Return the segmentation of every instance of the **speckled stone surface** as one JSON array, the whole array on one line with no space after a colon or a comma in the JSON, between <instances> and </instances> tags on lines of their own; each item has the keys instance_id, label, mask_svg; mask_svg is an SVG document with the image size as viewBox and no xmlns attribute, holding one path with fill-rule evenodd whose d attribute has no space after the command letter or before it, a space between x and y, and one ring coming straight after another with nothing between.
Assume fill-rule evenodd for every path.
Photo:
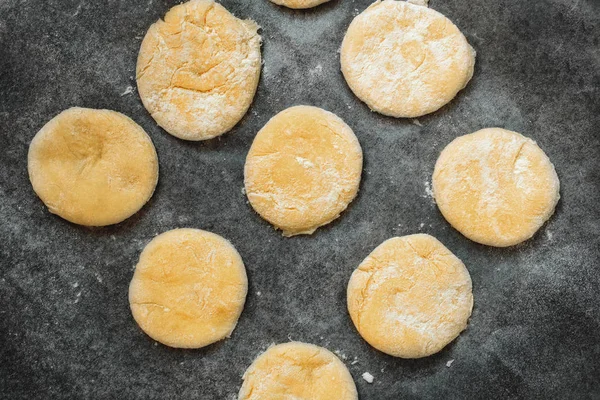
<instances>
[{"instance_id":1,"label":"speckled stone surface","mask_svg":"<svg viewBox=\"0 0 600 400\"><path fill-rule=\"evenodd\" d=\"M362 400L494 398L600 398L600 165L600 0L431 0L430 6L453 19L479 53L473 81L452 103L418 123L374 115L349 91L340 72L338 48L352 17L368 6L371 0L334 0L313 10L292 11L263 0L223 0L222 4L240 17L254 19L262 26L264 71L256 99L246 117L227 136L204 143L188 143L165 134L145 111L136 93L126 94L128 86L135 87L134 70L139 45L147 27L177 2L161 0L0 0L0 399L235 399L244 370L269 344L301 339L339 352L349 367ZM107 108L126 113L145 128L156 145L160 160L160 181L154 197L137 215L117 226L100 229L81 228L50 214L33 192L27 178L26 157L30 140L48 120L69 106ZM345 288L350 275L363 258L388 237L418 232L432 233L465 262L473 278L475 307L468 329L441 353L421 360L398 360L374 350L357 335L345 308ZM365 165L360 195L339 220L310 237L284 238L251 210L242 192L244 159L254 136L272 115L295 103L319 106L338 114L353 128L364 149ZM446 223L426 190L438 153L454 138L490 125L516 130L536 140L554 162L562 183L561 198L556 214L532 240L514 248L496 249L469 242ZM200 350L174 350L152 342L136 325L128 309L127 289L141 249L157 234L176 227L203 228L225 236L237 247L247 266L250 287L247 304L231 339ZM375 377L371 385L360 377L366 370Z\"/></svg>"}]
</instances>

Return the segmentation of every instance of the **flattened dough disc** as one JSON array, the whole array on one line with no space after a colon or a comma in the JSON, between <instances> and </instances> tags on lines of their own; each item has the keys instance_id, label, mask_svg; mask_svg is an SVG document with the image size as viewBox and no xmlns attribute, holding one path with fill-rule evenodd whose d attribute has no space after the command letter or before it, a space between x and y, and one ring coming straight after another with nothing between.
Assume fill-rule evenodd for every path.
<instances>
[{"instance_id":1,"label":"flattened dough disc","mask_svg":"<svg viewBox=\"0 0 600 400\"><path fill-rule=\"evenodd\" d=\"M252 21L243 21L233 16L225 8L211 0L193 0L172 8L166 15L164 21L160 20L151 26L142 42L137 65L137 83L140 96L145 106L159 125L171 134L182 139L195 141L213 138L230 130L246 113L254 97L259 80L261 64L259 26Z\"/></svg>"},{"instance_id":2,"label":"flattened dough disc","mask_svg":"<svg viewBox=\"0 0 600 400\"><path fill-rule=\"evenodd\" d=\"M270 399L275 400L294 399L327 400L358 400L358 394L352 377L344 364L332 353L325 349L314 345L297 342L291 342L271 347L257 358L244 374L244 381L239 394L239 400L259 400Z\"/></svg>"},{"instance_id":3,"label":"flattened dough disc","mask_svg":"<svg viewBox=\"0 0 600 400\"><path fill-rule=\"evenodd\" d=\"M460 90L466 86L473 74L475 53L460 30L448 19L437 11L403 1L385 0L373 4L353 20L344 39L341 49L341 65L343 74L352 91L373 110L388 116L413 118L434 112L452 100Z\"/></svg>"},{"instance_id":4,"label":"flattened dough disc","mask_svg":"<svg viewBox=\"0 0 600 400\"><path fill-rule=\"evenodd\" d=\"M129 301L134 318L143 331L154 339L168 346L179 348L198 348L209 345L230 335L235 327L244 305L247 292L247 280L245 268L240 256L233 246L221 236L205 231L194 229L176 229L162 234L153 239L142 252L129 288Z\"/></svg>"},{"instance_id":5,"label":"flattened dough disc","mask_svg":"<svg viewBox=\"0 0 600 400\"><path fill-rule=\"evenodd\" d=\"M498 128L488 128L457 138L443 150L436 164L432 181L434 196L440 210L448 222L456 229L471 240L487 245L501 247L516 245L530 238L551 216L559 199L559 180L551 161L535 142L518 133Z\"/></svg>"},{"instance_id":6,"label":"flattened dough disc","mask_svg":"<svg viewBox=\"0 0 600 400\"><path fill-rule=\"evenodd\" d=\"M144 130L132 120L124 115L113 111L78 108L71 108L54 117L36 134L29 147L28 162L29 177L35 191L51 212L73 223L89 226L103 226L119 223L136 213L152 196L158 180L158 161L156 152L151 140Z\"/></svg>"},{"instance_id":7,"label":"flattened dough disc","mask_svg":"<svg viewBox=\"0 0 600 400\"><path fill-rule=\"evenodd\" d=\"M359 143L351 128L335 115L319 108L307 106L296 106L283 111L271 119L257 135L248 154L245 167L245 183L246 193L253 208L265 219L283 231L284 235L289 236L312 233L319 227L329 223L340 215L354 198L358 192L362 169L362 151Z\"/></svg>"},{"instance_id":8,"label":"flattened dough disc","mask_svg":"<svg viewBox=\"0 0 600 400\"><path fill-rule=\"evenodd\" d=\"M349 282L347 295L348 309L354 325L365 340L375 348L393 356L405 358L421 358L438 352L458 336L466 327L473 305L471 278L463 263L435 238L424 233L388 239L375 249L354 272Z\"/></svg>"},{"instance_id":9,"label":"flattened dough disc","mask_svg":"<svg viewBox=\"0 0 600 400\"><path fill-rule=\"evenodd\" d=\"M314 7L330 0L271 0L273 3L284 6L294 9L304 9Z\"/></svg>"}]
</instances>

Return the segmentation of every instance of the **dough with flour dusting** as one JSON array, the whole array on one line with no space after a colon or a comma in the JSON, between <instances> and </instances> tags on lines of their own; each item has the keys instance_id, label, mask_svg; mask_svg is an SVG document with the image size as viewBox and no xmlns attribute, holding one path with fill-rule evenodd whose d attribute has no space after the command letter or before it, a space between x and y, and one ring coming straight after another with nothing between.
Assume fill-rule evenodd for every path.
<instances>
[{"instance_id":1,"label":"dough with flour dusting","mask_svg":"<svg viewBox=\"0 0 600 400\"><path fill-rule=\"evenodd\" d=\"M423 234L388 239L374 250L353 273L348 286L347 299L349 313L355 326L363 338L375 348L393 356L405 358L418 358L428 356L439 351L452 341L465 329L473 307L472 285L470 275L462 262L434 237Z\"/></svg>"},{"instance_id":2,"label":"dough with flour dusting","mask_svg":"<svg viewBox=\"0 0 600 400\"><path fill-rule=\"evenodd\" d=\"M341 65L343 74L352 91L373 110L388 116L414 118L436 111L454 98L458 92L466 86L474 73L475 53L460 30L448 19L437 11L403 1L386 0L376 2L355 18L348 29L341 48Z\"/></svg>"},{"instance_id":3,"label":"dough with flour dusting","mask_svg":"<svg viewBox=\"0 0 600 400\"><path fill-rule=\"evenodd\" d=\"M254 97L259 80L261 65L260 43L261 39L257 32L259 28L255 22L240 20L212 0L193 0L172 8L166 15L164 21L159 21L151 26L142 43L137 65L137 81L139 93L144 105L159 125L172 135L187 140L206 140L222 134L232 129L246 113Z\"/></svg>"},{"instance_id":4,"label":"dough with flour dusting","mask_svg":"<svg viewBox=\"0 0 600 400\"><path fill-rule=\"evenodd\" d=\"M330 0L271 0L273 3L295 9L304 9L314 7Z\"/></svg>"},{"instance_id":5,"label":"dough with flour dusting","mask_svg":"<svg viewBox=\"0 0 600 400\"><path fill-rule=\"evenodd\" d=\"M245 167L245 183L246 193L253 208L264 218L283 231L284 235L312 234L317 228L326 224L337 218L347 207L358 192L362 169L362 150L358 141L351 128L335 115L319 108L308 106L296 106L283 111L273 117L257 135L248 154Z\"/></svg>"},{"instance_id":6,"label":"dough with flour dusting","mask_svg":"<svg viewBox=\"0 0 600 400\"><path fill-rule=\"evenodd\" d=\"M242 387L239 394L239 400L290 399L331 400L358 400L358 394L352 377L344 364L332 353L325 349L314 345L297 342L292 342L271 347L257 358L244 374Z\"/></svg>"},{"instance_id":7,"label":"dough with flour dusting","mask_svg":"<svg viewBox=\"0 0 600 400\"><path fill-rule=\"evenodd\" d=\"M50 121L36 134L29 147L28 162L29 177L35 191L51 212L73 223L89 226L103 226L119 223L136 213L152 196L158 180L158 159L152 140L141 127L125 115L112 111L81 108L71 108L59 114Z\"/></svg>"},{"instance_id":8,"label":"dough with flour dusting","mask_svg":"<svg viewBox=\"0 0 600 400\"><path fill-rule=\"evenodd\" d=\"M550 160L534 141L518 133L498 128L488 128L457 138L443 150L436 164L432 181L434 196L440 210L448 222L456 229L471 240L487 245L501 247L516 245L530 238L551 216L559 199L559 179Z\"/></svg>"},{"instance_id":9,"label":"dough with flour dusting","mask_svg":"<svg viewBox=\"0 0 600 400\"><path fill-rule=\"evenodd\" d=\"M142 252L129 288L129 300L132 313L140 328L154 339L168 346L179 348L201 348L229 336L235 327L244 305L247 292L247 278L245 268L240 255L228 241L218 235L205 231L194 229L176 229L162 234L153 239Z\"/></svg>"}]
</instances>

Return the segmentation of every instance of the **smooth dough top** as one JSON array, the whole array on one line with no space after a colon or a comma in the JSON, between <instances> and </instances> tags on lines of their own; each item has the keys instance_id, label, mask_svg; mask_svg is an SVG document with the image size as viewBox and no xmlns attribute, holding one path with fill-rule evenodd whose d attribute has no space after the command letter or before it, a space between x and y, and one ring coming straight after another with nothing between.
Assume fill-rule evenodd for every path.
<instances>
[{"instance_id":1,"label":"smooth dough top","mask_svg":"<svg viewBox=\"0 0 600 400\"><path fill-rule=\"evenodd\" d=\"M439 351L458 336L465 329L473 307L472 286L470 275L462 262L434 237L424 234L416 234L387 240L375 249L360 265L352 275L348 287L347 299L349 312L353 322L362 337L375 348L393 356L405 358L418 358L428 356Z\"/></svg>"},{"instance_id":2,"label":"smooth dough top","mask_svg":"<svg viewBox=\"0 0 600 400\"><path fill-rule=\"evenodd\" d=\"M256 359L243 376L244 381L239 394L239 400L290 400L294 399L303 400L358 400L358 394L352 377L344 364L332 353L325 349L314 345L297 342L291 342L271 347Z\"/></svg>"},{"instance_id":3,"label":"smooth dough top","mask_svg":"<svg viewBox=\"0 0 600 400\"><path fill-rule=\"evenodd\" d=\"M129 302L134 317L139 326L152 338L168 346L179 348L199 348L210 344L229 336L235 327L244 305L247 292L247 278L245 268L240 256L233 246L225 239L213 233L195 229L176 229L162 234L153 239L142 252L129 288Z\"/></svg>"},{"instance_id":4,"label":"smooth dough top","mask_svg":"<svg viewBox=\"0 0 600 400\"><path fill-rule=\"evenodd\" d=\"M344 39L341 50L341 60L342 72L352 91L374 111L393 117L417 117L436 111L453 99L460 90L466 86L474 73L475 53L460 30L447 18L438 12L425 7L402 1L386 0L375 2L353 20Z\"/></svg>"},{"instance_id":5,"label":"smooth dough top","mask_svg":"<svg viewBox=\"0 0 600 400\"><path fill-rule=\"evenodd\" d=\"M473 241L492 246L503 247L518 244L532 237L535 233L553 213L559 198L559 179L550 160L534 141L518 133L498 128L490 128L457 138L443 150L436 164L432 182L434 196L439 208L446 219L454 228Z\"/></svg>"},{"instance_id":6,"label":"smooth dough top","mask_svg":"<svg viewBox=\"0 0 600 400\"><path fill-rule=\"evenodd\" d=\"M245 187L248 198L253 208L264 218L283 231L284 235L311 234L318 228L334 220L349 204L358 192L362 169L362 150L358 141L351 128L335 115L319 108L308 106L297 106L282 111L270 120L257 135L248 154L245 167Z\"/></svg>"},{"instance_id":7,"label":"smooth dough top","mask_svg":"<svg viewBox=\"0 0 600 400\"><path fill-rule=\"evenodd\" d=\"M137 84L142 101L159 125L174 136L187 140L206 140L227 132L244 116L252 101L259 81L261 63L259 26L252 21L243 21L233 16L225 8L211 0L193 0L172 8L166 15L164 21L160 20L151 26L142 43L137 65Z\"/></svg>"},{"instance_id":8,"label":"smooth dough top","mask_svg":"<svg viewBox=\"0 0 600 400\"><path fill-rule=\"evenodd\" d=\"M304 9L314 7L330 0L271 0L273 3L295 9Z\"/></svg>"},{"instance_id":9,"label":"smooth dough top","mask_svg":"<svg viewBox=\"0 0 600 400\"><path fill-rule=\"evenodd\" d=\"M29 147L28 162L29 177L35 191L51 212L73 223L89 226L103 226L119 223L136 213L152 196L158 180L158 158L152 141L143 129L132 120L124 115L114 111L79 108L71 108L54 117L36 134Z\"/></svg>"}]
</instances>

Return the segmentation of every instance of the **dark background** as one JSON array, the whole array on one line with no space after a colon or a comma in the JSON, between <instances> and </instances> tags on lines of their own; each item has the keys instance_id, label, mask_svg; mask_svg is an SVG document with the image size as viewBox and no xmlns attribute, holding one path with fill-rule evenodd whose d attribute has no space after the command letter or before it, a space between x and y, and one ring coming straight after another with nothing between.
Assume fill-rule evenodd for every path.
<instances>
[{"instance_id":1,"label":"dark background","mask_svg":"<svg viewBox=\"0 0 600 400\"><path fill-rule=\"evenodd\" d=\"M318 344L344 356L363 400L491 398L600 398L600 190L600 0L432 0L429 5L455 22L478 52L474 79L454 101L439 111L415 121L389 118L371 112L348 89L339 70L339 48L349 22L372 0L336 0L312 10L294 11L260 0L222 0L222 4L239 17L255 19L262 27L264 68L257 96L246 117L229 134L206 143L191 143L176 139L159 128L144 109L136 92L122 96L128 86L135 87L134 71L139 44L147 28L177 2L161 0L0 0L0 397L4 399L235 399L246 367L269 345L293 339ZM51 118L70 106L106 108L125 113L144 127L156 145L160 161L160 182L153 198L139 213L120 225L99 229L81 228L50 214L32 190L27 177L27 151L31 138ZM432 233L465 262L473 278L475 306L467 331L439 354L420 360L400 360L375 351L358 336L345 309L345 288L350 275L369 252L388 237L418 232ZM294 104L313 104L338 114L353 128L363 146L365 161L361 192L341 218L310 237L284 238L253 212L242 192L244 158L257 131L276 113ZM498 249L475 244L454 231L444 220L426 190L438 153L454 138L491 125L516 130L536 140L555 165L562 185L558 211L533 239L515 248ZM249 296L239 324L230 339L200 350L174 350L153 342L136 325L128 309L128 285L141 249L157 234L179 226L211 230L231 240L244 259L249 277ZM376 378L370 386L360 376L367 370Z\"/></svg>"}]
</instances>

